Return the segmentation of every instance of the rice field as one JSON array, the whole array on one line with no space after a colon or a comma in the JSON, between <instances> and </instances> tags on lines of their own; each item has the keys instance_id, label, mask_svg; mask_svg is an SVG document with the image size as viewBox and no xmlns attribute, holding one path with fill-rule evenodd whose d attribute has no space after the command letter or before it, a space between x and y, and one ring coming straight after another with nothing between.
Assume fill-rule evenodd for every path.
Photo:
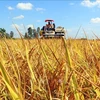
<instances>
[{"instance_id":1,"label":"rice field","mask_svg":"<svg viewBox=\"0 0 100 100\"><path fill-rule=\"evenodd\" d=\"M68 40L62 39L25 39L14 40L12 39L3 39L1 40L0 41L0 100L100 100L100 41L96 40L82 40L66 39Z\"/></svg>"}]
</instances>

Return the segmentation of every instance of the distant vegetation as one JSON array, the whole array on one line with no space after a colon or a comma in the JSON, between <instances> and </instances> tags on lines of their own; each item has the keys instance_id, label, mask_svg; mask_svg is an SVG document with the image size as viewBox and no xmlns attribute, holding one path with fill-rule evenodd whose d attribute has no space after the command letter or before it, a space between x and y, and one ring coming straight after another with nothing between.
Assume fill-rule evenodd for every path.
<instances>
[{"instance_id":1,"label":"distant vegetation","mask_svg":"<svg viewBox=\"0 0 100 100\"><path fill-rule=\"evenodd\" d=\"M8 32L7 34L6 29L2 28L0 28L0 38L6 37L7 38L13 38L14 36L14 32L12 31L11 30L9 34Z\"/></svg>"},{"instance_id":2,"label":"distant vegetation","mask_svg":"<svg viewBox=\"0 0 100 100\"><path fill-rule=\"evenodd\" d=\"M37 29L32 29L30 26L27 30L27 31L24 36L24 38L38 38L39 37L40 27L37 27Z\"/></svg>"},{"instance_id":3,"label":"distant vegetation","mask_svg":"<svg viewBox=\"0 0 100 100\"><path fill-rule=\"evenodd\" d=\"M25 39L30 38L30 39L33 38L38 38L39 37L40 27L37 27L37 29L32 29L30 26L27 30L27 33L26 31L24 37ZM6 29L2 28L0 28L0 38L2 38L6 37L7 39L14 38L14 32L12 31L11 30L9 34L8 32L7 34Z\"/></svg>"}]
</instances>

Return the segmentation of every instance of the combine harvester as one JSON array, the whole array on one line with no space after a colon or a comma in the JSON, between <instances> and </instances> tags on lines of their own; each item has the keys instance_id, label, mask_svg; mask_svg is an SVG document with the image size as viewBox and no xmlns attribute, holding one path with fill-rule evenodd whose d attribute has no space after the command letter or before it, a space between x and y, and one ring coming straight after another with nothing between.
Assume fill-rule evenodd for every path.
<instances>
[{"instance_id":1,"label":"combine harvester","mask_svg":"<svg viewBox=\"0 0 100 100\"><path fill-rule=\"evenodd\" d=\"M49 23L45 25L47 26L43 26L40 32L40 38L59 38L64 37L65 39L66 29L65 31L64 27L58 26L56 29L55 26L54 22L53 24L54 20L49 20L51 19L48 20L48 19L44 21Z\"/></svg>"}]
</instances>

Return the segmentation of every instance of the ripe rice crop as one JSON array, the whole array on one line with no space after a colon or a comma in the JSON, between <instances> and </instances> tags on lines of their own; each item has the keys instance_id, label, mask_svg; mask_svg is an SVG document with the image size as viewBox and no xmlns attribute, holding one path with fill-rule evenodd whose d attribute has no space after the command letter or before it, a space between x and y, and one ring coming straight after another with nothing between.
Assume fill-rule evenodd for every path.
<instances>
[{"instance_id":1,"label":"ripe rice crop","mask_svg":"<svg viewBox=\"0 0 100 100\"><path fill-rule=\"evenodd\" d=\"M0 100L100 100L100 41L96 40L81 40L67 39L69 40L61 39L21 39L17 40L9 39L11 40L4 39L0 41Z\"/></svg>"}]
</instances>

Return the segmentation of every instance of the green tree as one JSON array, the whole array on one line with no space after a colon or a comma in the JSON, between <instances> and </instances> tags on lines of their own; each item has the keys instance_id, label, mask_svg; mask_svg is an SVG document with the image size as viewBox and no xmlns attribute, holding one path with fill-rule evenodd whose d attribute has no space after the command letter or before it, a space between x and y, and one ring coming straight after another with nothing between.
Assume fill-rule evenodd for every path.
<instances>
[{"instance_id":1,"label":"green tree","mask_svg":"<svg viewBox=\"0 0 100 100\"><path fill-rule=\"evenodd\" d=\"M40 31L40 27L37 27L37 33L41 32Z\"/></svg>"},{"instance_id":2,"label":"green tree","mask_svg":"<svg viewBox=\"0 0 100 100\"><path fill-rule=\"evenodd\" d=\"M0 32L6 33L5 32L7 31L3 28L0 28Z\"/></svg>"},{"instance_id":3,"label":"green tree","mask_svg":"<svg viewBox=\"0 0 100 100\"><path fill-rule=\"evenodd\" d=\"M28 35L31 39L32 37L32 28L30 26L28 29Z\"/></svg>"},{"instance_id":4,"label":"green tree","mask_svg":"<svg viewBox=\"0 0 100 100\"><path fill-rule=\"evenodd\" d=\"M25 34L24 38L29 38L28 33L26 31Z\"/></svg>"},{"instance_id":5,"label":"green tree","mask_svg":"<svg viewBox=\"0 0 100 100\"><path fill-rule=\"evenodd\" d=\"M10 36L7 32L6 34L6 37L7 39L11 37Z\"/></svg>"},{"instance_id":6,"label":"green tree","mask_svg":"<svg viewBox=\"0 0 100 100\"><path fill-rule=\"evenodd\" d=\"M14 34L14 32L12 30L10 33L10 37L13 38Z\"/></svg>"},{"instance_id":7,"label":"green tree","mask_svg":"<svg viewBox=\"0 0 100 100\"><path fill-rule=\"evenodd\" d=\"M37 32L39 37L40 30L40 27L37 27Z\"/></svg>"},{"instance_id":8,"label":"green tree","mask_svg":"<svg viewBox=\"0 0 100 100\"><path fill-rule=\"evenodd\" d=\"M37 30L35 29L33 29L33 37L36 38L37 36Z\"/></svg>"},{"instance_id":9,"label":"green tree","mask_svg":"<svg viewBox=\"0 0 100 100\"><path fill-rule=\"evenodd\" d=\"M0 28L0 37L3 38L6 34L6 30L4 28Z\"/></svg>"}]
</instances>

